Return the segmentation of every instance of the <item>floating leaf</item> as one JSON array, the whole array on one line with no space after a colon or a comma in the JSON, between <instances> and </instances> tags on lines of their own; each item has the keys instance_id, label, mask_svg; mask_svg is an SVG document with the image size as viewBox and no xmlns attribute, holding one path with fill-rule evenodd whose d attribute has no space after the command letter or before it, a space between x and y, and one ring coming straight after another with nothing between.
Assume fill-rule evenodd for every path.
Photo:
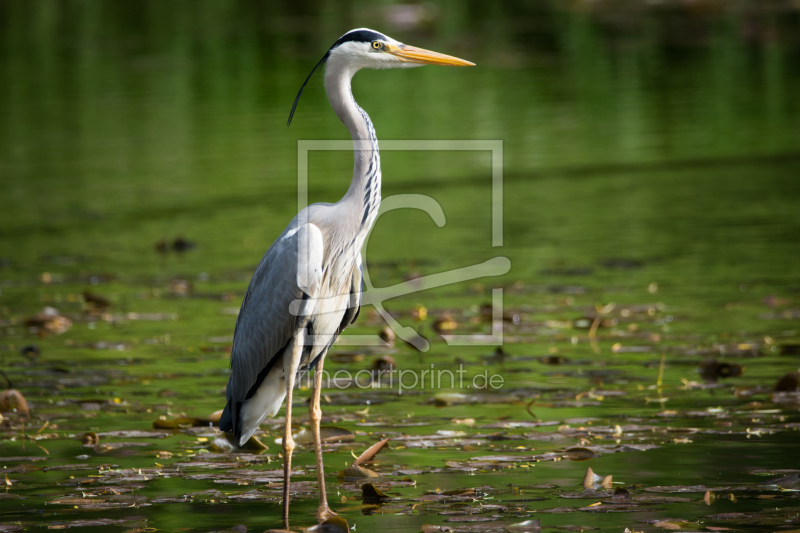
<instances>
[{"instance_id":1,"label":"floating leaf","mask_svg":"<svg viewBox=\"0 0 800 533\"><path fill-rule=\"evenodd\" d=\"M110 307L111 303L108 299L100 295L91 292L85 289L82 294L84 300L87 305L87 310L92 311L98 310L102 310Z\"/></svg>"},{"instance_id":2,"label":"floating leaf","mask_svg":"<svg viewBox=\"0 0 800 533\"><path fill-rule=\"evenodd\" d=\"M27 401L21 393L14 389L8 389L0 393L0 412L4 412L6 413L13 412L23 416L29 416L29 409Z\"/></svg>"},{"instance_id":3,"label":"floating leaf","mask_svg":"<svg viewBox=\"0 0 800 533\"><path fill-rule=\"evenodd\" d=\"M470 461L487 462L524 462L536 460L536 456L527 455L525 456L499 455L489 456L473 457Z\"/></svg>"},{"instance_id":4,"label":"floating leaf","mask_svg":"<svg viewBox=\"0 0 800 533\"><path fill-rule=\"evenodd\" d=\"M495 517L477 516L458 516L456 517L451 517L446 519L447 522L493 522L499 519Z\"/></svg>"},{"instance_id":5,"label":"floating leaf","mask_svg":"<svg viewBox=\"0 0 800 533\"><path fill-rule=\"evenodd\" d=\"M444 312L441 316L434 320L432 327L437 333L441 334L451 332L457 328L457 323L449 312Z\"/></svg>"},{"instance_id":6,"label":"floating leaf","mask_svg":"<svg viewBox=\"0 0 800 533\"><path fill-rule=\"evenodd\" d=\"M680 520L672 520L668 519L666 520L661 520L654 523L653 522L653 526L669 530L696 530L699 524Z\"/></svg>"},{"instance_id":7,"label":"floating leaf","mask_svg":"<svg viewBox=\"0 0 800 533\"><path fill-rule=\"evenodd\" d=\"M690 493L694 492L699 493L703 493L710 490L705 486L701 485L693 486L688 486L678 485L676 486L663 486L645 487L643 490L650 492L673 493ZM721 487L716 490L730 490L726 487Z\"/></svg>"},{"instance_id":8,"label":"floating leaf","mask_svg":"<svg viewBox=\"0 0 800 533\"><path fill-rule=\"evenodd\" d=\"M69 521L60 523L60 526L64 528L86 527L95 526L100 526L123 525L128 521L124 519L118 519L100 518L98 519L90 519Z\"/></svg>"},{"instance_id":9,"label":"floating leaf","mask_svg":"<svg viewBox=\"0 0 800 533\"><path fill-rule=\"evenodd\" d=\"M798 389L798 385L800 374L800 370L796 371L790 372L784 375L778 379L773 389L778 392L789 392L794 391Z\"/></svg>"},{"instance_id":10,"label":"floating leaf","mask_svg":"<svg viewBox=\"0 0 800 533\"><path fill-rule=\"evenodd\" d=\"M571 447L566 450L564 456L568 459L574 461L585 461L599 456L596 453L590 449L585 447Z\"/></svg>"},{"instance_id":11,"label":"floating leaf","mask_svg":"<svg viewBox=\"0 0 800 533\"><path fill-rule=\"evenodd\" d=\"M595 486L600 485L606 488L611 488L613 481L612 476L602 476L594 474L593 470L589 467L587 470L582 483L584 487L589 490L593 489Z\"/></svg>"},{"instance_id":12,"label":"floating leaf","mask_svg":"<svg viewBox=\"0 0 800 533\"><path fill-rule=\"evenodd\" d=\"M714 383L721 378L737 377L742 374L744 369L741 365L734 363L720 362L712 358L704 361L699 365L698 370L701 377L707 382Z\"/></svg>"},{"instance_id":13,"label":"floating leaf","mask_svg":"<svg viewBox=\"0 0 800 533\"><path fill-rule=\"evenodd\" d=\"M362 492L362 499L364 503L379 503L389 497L378 488L371 483L366 483L361 486Z\"/></svg>"},{"instance_id":14,"label":"floating leaf","mask_svg":"<svg viewBox=\"0 0 800 533\"><path fill-rule=\"evenodd\" d=\"M58 311L52 307L45 307L41 312L34 316L25 319L24 323L26 327L38 329L40 333L49 332L59 335L64 333L72 327L72 320L60 315Z\"/></svg>"},{"instance_id":15,"label":"floating leaf","mask_svg":"<svg viewBox=\"0 0 800 533\"><path fill-rule=\"evenodd\" d=\"M536 532L540 531L542 527L541 520L539 519L532 520L527 520L519 523L507 525L505 528L506 531L517 533Z\"/></svg>"},{"instance_id":16,"label":"floating leaf","mask_svg":"<svg viewBox=\"0 0 800 533\"><path fill-rule=\"evenodd\" d=\"M439 525L425 524L421 526L422 533L434 533L447 532L451 532L454 530L447 526Z\"/></svg>"},{"instance_id":17,"label":"floating leaf","mask_svg":"<svg viewBox=\"0 0 800 533\"><path fill-rule=\"evenodd\" d=\"M351 431L345 428L333 426L320 426L320 438L321 442L348 442L354 440L355 436ZM313 444L313 436L310 428L304 427L292 435L295 444L304 445ZM276 443L281 444L283 439L277 439Z\"/></svg>"},{"instance_id":18,"label":"floating leaf","mask_svg":"<svg viewBox=\"0 0 800 533\"><path fill-rule=\"evenodd\" d=\"M394 331L390 326L386 326L379 331L378 335L388 346L393 346L396 336ZM373 364L374 367L374 361Z\"/></svg>"},{"instance_id":19,"label":"floating leaf","mask_svg":"<svg viewBox=\"0 0 800 533\"><path fill-rule=\"evenodd\" d=\"M611 498L611 501L617 503L632 503L633 501L630 493L626 488L617 487L614 491L614 493Z\"/></svg>"},{"instance_id":20,"label":"floating leaf","mask_svg":"<svg viewBox=\"0 0 800 533\"><path fill-rule=\"evenodd\" d=\"M355 466L368 462L369 462L378 454L389 441L391 439L386 438L373 445L363 452L351 465Z\"/></svg>"},{"instance_id":21,"label":"floating leaf","mask_svg":"<svg viewBox=\"0 0 800 533\"><path fill-rule=\"evenodd\" d=\"M389 372L397 368L397 364L394 358L388 355L384 355L377 358L372 361L371 368L372 372Z\"/></svg>"},{"instance_id":22,"label":"floating leaf","mask_svg":"<svg viewBox=\"0 0 800 533\"><path fill-rule=\"evenodd\" d=\"M119 430L117 431L110 431L98 433L98 436L105 437L137 438L164 438L173 434L168 431L153 431L131 430Z\"/></svg>"},{"instance_id":23,"label":"floating leaf","mask_svg":"<svg viewBox=\"0 0 800 533\"><path fill-rule=\"evenodd\" d=\"M100 439L96 432L87 432L82 435L81 438L82 445L87 446L93 446L98 444Z\"/></svg>"},{"instance_id":24,"label":"floating leaf","mask_svg":"<svg viewBox=\"0 0 800 533\"><path fill-rule=\"evenodd\" d=\"M791 474L786 476L765 482L765 484L771 485L775 485L786 488L795 488L800 487L800 474Z\"/></svg>"},{"instance_id":25,"label":"floating leaf","mask_svg":"<svg viewBox=\"0 0 800 533\"><path fill-rule=\"evenodd\" d=\"M379 474L369 469L359 466L350 466L340 471L337 476L340 481L345 481L356 480L366 478L371 478L380 477Z\"/></svg>"},{"instance_id":26,"label":"floating leaf","mask_svg":"<svg viewBox=\"0 0 800 533\"><path fill-rule=\"evenodd\" d=\"M183 429L191 427L198 427L209 426L209 421L199 418L183 417L180 418L165 420L160 419L153 422L154 429Z\"/></svg>"},{"instance_id":27,"label":"floating leaf","mask_svg":"<svg viewBox=\"0 0 800 533\"><path fill-rule=\"evenodd\" d=\"M449 406L467 403L469 403L473 400L472 396L461 393L450 392L437 393L433 398L434 405L441 406Z\"/></svg>"},{"instance_id":28,"label":"floating leaf","mask_svg":"<svg viewBox=\"0 0 800 533\"><path fill-rule=\"evenodd\" d=\"M779 347L779 353L782 355L800 355L800 344L784 344Z\"/></svg>"}]
</instances>

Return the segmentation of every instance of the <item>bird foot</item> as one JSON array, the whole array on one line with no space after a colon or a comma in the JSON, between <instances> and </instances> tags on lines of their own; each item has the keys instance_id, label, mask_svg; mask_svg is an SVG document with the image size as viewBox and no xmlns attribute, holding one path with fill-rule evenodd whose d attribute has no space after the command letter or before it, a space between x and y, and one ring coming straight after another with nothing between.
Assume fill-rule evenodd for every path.
<instances>
[{"instance_id":1,"label":"bird foot","mask_svg":"<svg viewBox=\"0 0 800 533\"><path fill-rule=\"evenodd\" d=\"M316 513L316 517L319 523L321 523L330 518L338 515L330 509L327 504L323 504L325 505L320 505Z\"/></svg>"}]
</instances>

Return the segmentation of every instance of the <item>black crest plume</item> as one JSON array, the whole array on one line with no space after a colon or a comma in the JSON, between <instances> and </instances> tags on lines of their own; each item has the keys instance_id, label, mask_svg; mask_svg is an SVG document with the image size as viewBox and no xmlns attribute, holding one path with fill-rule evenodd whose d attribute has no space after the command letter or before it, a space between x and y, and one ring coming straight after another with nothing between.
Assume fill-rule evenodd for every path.
<instances>
[{"instance_id":1,"label":"black crest plume","mask_svg":"<svg viewBox=\"0 0 800 533\"><path fill-rule=\"evenodd\" d=\"M294 102L286 126L290 125L301 96L304 89L313 74L328 58L334 49L344 43L349 42L370 42L376 40L385 40L388 38L381 33L366 29L359 29L350 31L338 39L322 58L314 67L302 85Z\"/></svg>"},{"instance_id":2,"label":"black crest plume","mask_svg":"<svg viewBox=\"0 0 800 533\"><path fill-rule=\"evenodd\" d=\"M330 49L323 57L314 67L305 80L300 89L293 103L287 123L287 127L290 125L301 96L305 87L314 73L326 60L330 54Z\"/></svg>"}]
</instances>

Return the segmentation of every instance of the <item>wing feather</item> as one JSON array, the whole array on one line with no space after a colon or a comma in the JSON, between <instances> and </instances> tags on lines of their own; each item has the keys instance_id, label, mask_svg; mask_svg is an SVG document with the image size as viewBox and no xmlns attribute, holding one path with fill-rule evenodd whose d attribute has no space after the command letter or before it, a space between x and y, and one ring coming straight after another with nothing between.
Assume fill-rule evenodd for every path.
<instances>
[{"instance_id":1,"label":"wing feather","mask_svg":"<svg viewBox=\"0 0 800 533\"><path fill-rule=\"evenodd\" d=\"M338 329L337 335L343 331L347 327L355 322L360 312L363 288L362 263L359 255L356 261L356 266L353 270L350 286L350 295L349 304L344 314L341 324Z\"/></svg>"},{"instance_id":2,"label":"wing feather","mask_svg":"<svg viewBox=\"0 0 800 533\"><path fill-rule=\"evenodd\" d=\"M321 232L313 223L299 226L296 231L290 226L273 244L265 254L256 269L242 303L236 324L231 357L231 372L226 393L227 403L220 425L224 431L232 431L239 437L238 417L241 404L251 396L279 355L300 328L304 328L309 316L301 313L294 314L289 311L293 301L302 300L313 302L321 282L324 245Z\"/></svg>"}]
</instances>

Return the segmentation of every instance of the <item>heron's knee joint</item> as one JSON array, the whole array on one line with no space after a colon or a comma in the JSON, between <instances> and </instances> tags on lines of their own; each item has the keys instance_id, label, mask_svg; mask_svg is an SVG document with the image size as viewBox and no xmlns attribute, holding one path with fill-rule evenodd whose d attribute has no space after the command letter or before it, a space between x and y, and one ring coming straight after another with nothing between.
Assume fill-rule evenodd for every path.
<instances>
[{"instance_id":1,"label":"heron's knee joint","mask_svg":"<svg viewBox=\"0 0 800 533\"><path fill-rule=\"evenodd\" d=\"M321 420L322 416L322 412L320 407L318 406L312 406L310 409L310 413L309 413L311 421L315 423L319 423Z\"/></svg>"},{"instance_id":2,"label":"heron's knee joint","mask_svg":"<svg viewBox=\"0 0 800 533\"><path fill-rule=\"evenodd\" d=\"M290 438L285 439L284 446L283 446L285 454L291 454L294 450L296 447L296 445L293 439L294 438L288 437Z\"/></svg>"}]
</instances>

